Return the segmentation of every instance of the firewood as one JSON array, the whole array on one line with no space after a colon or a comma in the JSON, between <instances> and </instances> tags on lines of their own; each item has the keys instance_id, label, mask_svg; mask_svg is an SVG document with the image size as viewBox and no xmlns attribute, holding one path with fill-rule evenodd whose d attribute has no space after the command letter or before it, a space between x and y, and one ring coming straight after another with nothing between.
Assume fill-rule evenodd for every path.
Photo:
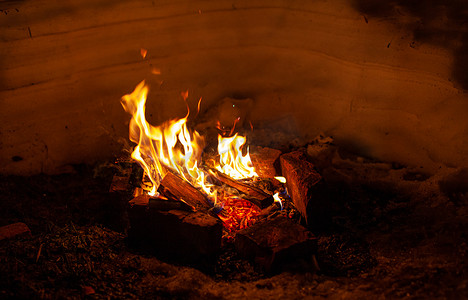
<instances>
[{"instance_id":1,"label":"firewood","mask_svg":"<svg viewBox=\"0 0 468 300\"><path fill-rule=\"evenodd\" d=\"M286 184L288 192L291 197L294 204L297 209L305 219L308 225L317 229L322 228L328 224L329 220L329 212L328 205L329 201L324 183L321 176L315 169L314 165L308 161L305 153L301 151L295 151L290 153L284 154L280 157L281 166L283 175L286 179Z\"/></svg>"},{"instance_id":2,"label":"firewood","mask_svg":"<svg viewBox=\"0 0 468 300\"><path fill-rule=\"evenodd\" d=\"M150 253L173 262L193 265L208 266L215 262L218 253L221 246L222 224L220 220L206 213L199 211L188 211L176 209L166 210L157 205L151 205L151 201L145 204L144 197L133 202L129 205L127 210L130 227L128 231L128 242L130 247Z\"/></svg>"},{"instance_id":3,"label":"firewood","mask_svg":"<svg viewBox=\"0 0 468 300\"><path fill-rule=\"evenodd\" d=\"M212 205L208 199L198 190L194 187L188 182L180 177L170 172L167 172L160 185L158 190L160 193L168 198L174 197L181 200L185 202L191 206L197 209L206 210L210 209Z\"/></svg>"},{"instance_id":4,"label":"firewood","mask_svg":"<svg viewBox=\"0 0 468 300\"><path fill-rule=\"evenodd\" d=\"M282 152L279 150L266 147L252 146L250 149L250 156L251 160L256 172L260 177L265 178L273 178L276 176L280 175L279 169L280 171L279 157L281 156Z\"/></svg>"},{"instance_id":5,"label":"firewood","mask_svg":"<svg viewBox=\"0 0 468 300\"><path fill-rule=\"evenodd\" d=\"M31 234L30 230L26 224L21 222L17 222L19 223L15 223L8 225L0 227L0 240L13 238Z\"/></svg>"},{"instance_id":6,"label":"firewood","mask_svg":"<svg viewBox=\"0 0 468 300\"><path fill-rule=\"evenodd\" d=\"M223 183L241 192L247 196L243 197L243 198L253 203L262 209L267 207L271 205L274 201L273 196L266 193L260 189L243 182L237 181L218 171L214 170L213 172L218 180Z\"/></svg>"},{"instance_id":7,"label":"firewood","mask_svg":"<svg viewBox=\"0 0 468 300\"><path fill-rule=\"evenodd\" d=\"M235 237L235 246L238 252L243 256L253 261L259 267L267 272L278 271L283 271L294 265L298 262L304 267L304 260L308 268L314 268L313 256L316 252L317 246L317 239L307 229L282 215L276 215L259 221L250 227L239 231Z\"/></svg>"},{"instance_id":8,"label":"firewood","mask_svg":"<svg viewBox=\"0 0 468 300\"><path fill-rule=\"evenodd\" d=\"M129 202L130 206L137 205L147 205L149 208L154 209L161 211L177 210L192 211L192 207L186 203L177 199L171 198L167 198L164 196L160 195L156 197L153 197L146 194L142 194L134 198Z\"/></svg>"}]
</instances>

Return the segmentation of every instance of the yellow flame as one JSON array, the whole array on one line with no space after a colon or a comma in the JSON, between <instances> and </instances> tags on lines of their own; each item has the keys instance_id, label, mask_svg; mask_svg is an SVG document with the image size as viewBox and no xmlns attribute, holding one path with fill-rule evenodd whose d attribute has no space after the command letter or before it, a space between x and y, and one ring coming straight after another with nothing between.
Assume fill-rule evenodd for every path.
<instances>
[{"instance_id":1,"label":"yellow flame","mask_svg":"<svg viewBox=\"0 0 468 300\"><path fill-rule=\"evenodd\" d=\"M241 179L253 177L258 177L258 175L255 171L249 155L248 149L245 155L242 154L242 148L246 141L246 137L240 136L236 133L233 137L222 137L220 134L218 137L218 153L220 156L220 164L216 168L221 172L235 179Z\"/></svg>"},{"instance_id":2,"label":"yellow flame","mask_svg":"<svg viewBox=\"0 0 468 300\"><path fill-rule=\"evenodd\" d=\"M283 205L281 200L279 196L279 193L278 192L273 195L274 201L275 203L279 203L281 210L283 209Z\"/></svg>"},{"instance_id":3,"label":"yellow flame","mask_svg":"<svg viewBox=\"0 0 468 300\"><path fill-rule=\"evenodd\" d=\"M167 121L158 126L154 126L148 123L145 116L145 106L149 88L143 80L137 86L132 93L123 96L121 100L122 107L132 116L129 127L131 141L136 143L132 156L142 167L152 184L150 195L155 195L162 179L169 169L178 174L193 185L202 189L216 204L217 190L208 180L208 173L200 168L202 153L204 146L204 140L197 131L189 131L186 124L189 113L183 118ZM220 156L220 160L216 168L220 171L235 179L240 179L258 176L254 169L247 149L246 154L241 153L247 138L236 134L231 137L218 136L218 152ZM188 97L188 90L181 93L185 102ZM200 108L201 97L198 103L198 111Z\"/></svg>"},{"instance_id":4,"label":"yellow flame","mask_svg":"<svg viewBox=\"0 0 468 300\"><path fill-rule=\"evenodd\" d=\"M282 183L286 183L286 178L281 176L275 176L274 178L280 182Z\"/></svg>"},{"instance_id":5,"label":"yellow flame","mask_svg":"<svg viewBox=\"0 0 468 300\"><path fill-rule=\"evenodd\" d=\"M130 122L130 140L137 143L131 157L138 161L145 171L153 185L150 195L155 195L161 180L166 173L165 167L171 169L193 184L203 189L208 195L212 195L211 185L206 182L206 174L198 168L204 144L203 138L195 130L193 133L189 131L186 125L188 114L184 118L171 120L163 123L159 126L152 126L146 121L145 114L145 105L148 92L148 87L143 80L131 94L123 95L121 103L125 110L133 116ZM188 96L188 92L183 93L184 101Z\"/></svg>"}]
</instances>

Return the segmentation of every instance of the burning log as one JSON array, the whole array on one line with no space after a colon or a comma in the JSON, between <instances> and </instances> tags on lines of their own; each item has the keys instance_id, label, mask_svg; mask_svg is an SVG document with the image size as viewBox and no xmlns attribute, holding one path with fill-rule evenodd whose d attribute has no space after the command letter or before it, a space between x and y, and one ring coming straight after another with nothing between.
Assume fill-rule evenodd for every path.
<instances>
[{"instance_id":1,"label":"burning log","mask_svg":"<svg viewBox=\"0 0 468 300\"><path fill-rule=\"evenodd\" d=\"M222 224L220 220L208 214L198 211L189 211L188 206L184 206L182 202L178 201L180 204L174 203L177 201L154 198L147 196L140 196L130 201L128 209L128 214L130 225L128 233L128 242L131 247L149 252L168 260L183 263L200 265L213 263L221 246ZM178 210L171 207L179 205Z\"/></svg>"},{"instance_id":2,"label":"burning log","mask_svg":"<svg viewBox=\"0 0 468 300\"><path fill-rule=\"evenodd\" d=\"M235 238L235 246L238 252L245 257L255 262L255 264L267 272L269 272L286 269L299 258L306 259L306 266L314 266L314 257L317 247L317 239L308 231L304 227L281 215L277 215L266 219L259 221L252 226L238 232ZM302 260L300 264L305 264Z\"/></svg>"},{"instance_id":3,"label":"burning log","mask_svg":"<svg viewBox=\"0 0 468 300\"><path fill-rule=\"evenodd\" d=\"M308 161L305 153L301 151L295 151L290 153L284 154L280 158L281 166L283 175L286 179L286 183L289 195L290 195L295 206L305 219L308 225L314 228L323 228L329 221L328 199L326 189L321 176L315 169L314 165Z\"/></svg>"},{"instance_id":4,"label":"burning log","mask_svg":"<svg viewBox=\"0 0 468 300\"><path fill-rule=\"evenodd\" d=\"M184 201L196 209L209 210L212 206L209 200L198 190L194 187L188 182L180 177L170 172L167 172L160 185L158 190L160 193L168 198L172 198L179 199Z\"/></svg>"},{"instance_id":5,"label":"burning log","mask_svg":"<svg viewBox=\"0 0 468 300\"><path fill-rule=\"evenodd\" d=\"M241 192L246 195L244 198L248 200L256 205L262 209L267 207L271 205L274 201L273 196L266 193L261 190L261 189L239 181L237 181L218 171L213 171L217 179L221 182Z\"/></svg>"}]
</instances>

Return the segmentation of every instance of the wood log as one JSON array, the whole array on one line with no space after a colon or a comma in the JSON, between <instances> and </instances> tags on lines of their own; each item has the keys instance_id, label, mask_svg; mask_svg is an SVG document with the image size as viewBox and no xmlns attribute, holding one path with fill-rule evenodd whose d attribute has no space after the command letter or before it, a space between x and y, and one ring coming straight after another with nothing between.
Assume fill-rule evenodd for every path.
<instances>
[{"instance_id":1,"label":"wood log","mask_svg":"<svg viewBox=\"0 0 468 300\"><path fill-rule=\"evenodd\" d=\"M166 210L161 208L160 203L152 206L151 201L146 202L144 198L140 198L131 203L127 209L130 226L128 232L128 242L129 246L138 250L153 254L159 257L173 262L205 267L212 266L216 259L221 246L222 224L219 219L200 211L189 211L177 209Z\"/></svg>"},{"instance_id":2,"label":"wood log","mask_svg":"<svg viewBox=\"0 0 468 300\"><path fill-rule=\"evenodd\" d=\"M321 175L316 171L314 165L307 160L307 155L302 151L296 151L281 155L280 159L283 176L286 178L286 186L294 204L297 209L305 219L307 224L314 229L320 229L328 226L330 219L330 209L328 208L329 200L328 194Z\"/></svg>"},{"instance_id":3,"label":"wood log","mask_svg":"<svg viewBox=\"0 0 468 300\"><path fill-rule=\"evenodd\" d=\"M211 202L205 197L205 195L194 187L188 182L180 177L170 172L167 172L160 185L158 189L160 193L168 198L172 198L174 197L185 202L191 206L197 209L206 210L210 209L212 206Z\"/></svg>"},{"instance_id":4,"label":"wood log","mask_svg":"<svg viewBox=\"0 0 468 300\"><path fill-rule=\"evenodd\" d=\"M26 224L21 222L17 222L19 223L15 223L0 227L0 240L23 236L31 234L30 230Z\"/></svg>"},{"instance_id":5,"label":"wood log","mask_svg":"<svg viewBox=\"0 0 468 300\"><path fill-rule=\"evenodd\" d=\"M253 165L259 177L266 178L273 178L280 175L280 167L279 158L282 153L281 151L276 149L265 147L255 146L251 146L250 157Z\"/></svg>"},{"instance_id":6,"label":"wood log","mask_svg":"<svg viewBox=\"0 0 468 300\"><path fill-rule=\"evenodd\" d=\"M243 198L253 203L262 209L267 207L271 205L274 201L273 196L266 193L260 189L256 187L250 185L233 179L226 175L216 170L214 170L215 177L221 182L239 191L247 196L243 197Z\"/></svg>"},{"instance_id":7,"label":"wood log","mask_svg":"<svg viewBox=\"0 0 468 300\"><path fill-rule=\"evenodd\" d=\"M189 211L193 211L191 206L184 202L174 198L167 198L164 196L160 195L156 198L146 194L142 194L134 198L129 202L130 206L137 205L147 205L149 208L158 210L159 211L180 210Z\"/></svg>"},{"instance_id":8,"label":"wood log","mask_svg":"<svg viewBox=\"0 0 468 300\"><path fill-rule=\"evenodd\" d=\"M235 237L235 246L238 252L243 256L253 261L259 267L267 272L284 271L292 267L297 268L299 263L299 267L308 269L313 268L314 263L313 258L317 249L317 239L307 229L284 216L280 215L276 215L262 220L249 227L238 232Z\"/></svg>"}]
</instances>

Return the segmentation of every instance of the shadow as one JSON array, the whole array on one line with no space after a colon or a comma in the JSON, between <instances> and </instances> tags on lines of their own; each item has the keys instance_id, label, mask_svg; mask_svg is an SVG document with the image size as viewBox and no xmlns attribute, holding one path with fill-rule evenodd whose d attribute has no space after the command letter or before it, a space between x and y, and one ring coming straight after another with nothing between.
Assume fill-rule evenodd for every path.
<instances>
[{"instance_id":1,"label":"shadow","mask_svg":"<svg viewBox=\"0 0 468 300\"><path fill-rule=\"evenodd\" d=\"M425 1L411 0L388 0L384 1L364 0L353 0L353 7L367 17L371 17L384 18L399 25L404 26L413 32L414 43L409 46L414 47L419 43L428 43L443 47L452 51L454 58L452 70L452 75L454 83L457 88L468 89L468 43L468 1L460 0L429 0Z\"/></svg>"}]
</instances>

